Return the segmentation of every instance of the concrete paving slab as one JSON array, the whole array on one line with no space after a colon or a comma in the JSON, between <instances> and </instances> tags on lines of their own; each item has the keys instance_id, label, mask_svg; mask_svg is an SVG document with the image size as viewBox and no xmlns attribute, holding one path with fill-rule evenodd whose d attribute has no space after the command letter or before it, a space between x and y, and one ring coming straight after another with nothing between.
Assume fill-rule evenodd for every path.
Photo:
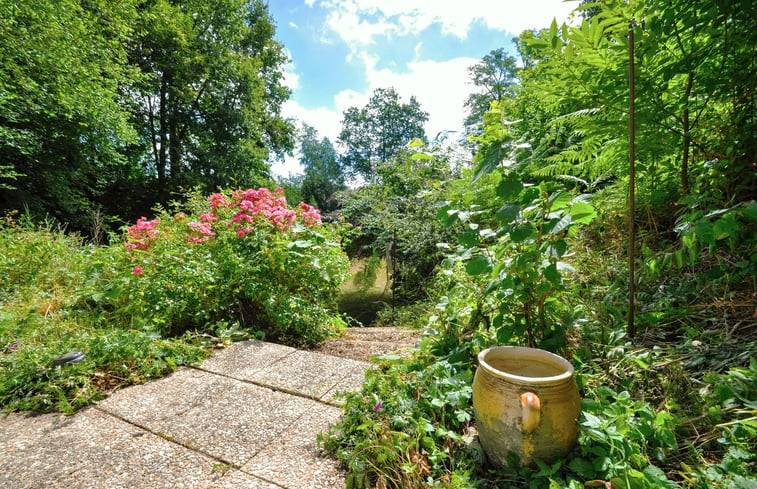
<instances>
[{"instance_id":1,"label":"concrete paving slab","mask_svg":"<svg viewBox=\"0 0 757 489\"><path fill-rule=\"evenodd\" d=\"M306 351L296 351L264 369L255 372L247 378L247 380L287 392L295 393L316 399L320 399L336 386L343 379L356 372L362 372L371 366L369 363Z\"/></svg>"},{"instance_id":2,"label":"concrete paving slab","mask_svg":"<svg viewBox=\"0 0 757 489\"><path fill-rule=\"evenodd\" d=\"M317 402L286 394L236 380L194 369L181 369L169 377L140 386L129 387L100 404L100 408L187 447L215 457L227 463L241 466L260 450L283 433L298 418Z\"/></svg>"},{"instance_id":3,"label":"concrete paving slab","mask_svg":"<svg viewBox=\"0 0 757 489\"><path fill-rule=\"evenodd\" d=\"M316 436L338 421L341 410L324 402L336 403L334 391L358 389L369 363L298 350L260 342L246 342L219 353L220 358L203 365L207 370L183 368L168 377L115 392L98 406L86 409L73 416L13 414L0 418L0 488L97 488L134 489L138 488L259 489L345 488L345 478L336 461L321 453L316 447Z\"/></svg>"},{"instance_id":4,"label":"concrete paving slab","mask_svg":"<svg viewBox=\"0 0 757 489\"><path fill-rule=\"evenodd\" d=\"M262 369L297 350L293 348L286 346L254 340L236 343L224 349L217 350L212 357L205 360L199 367L204 370L239 379L248 379L254 372Z\"/></svg>"},{"instance_id":5,"label":"concrete paving slab","mask_svg":"<svg viewBox=\"0 0 757 489\"><path fill-rule=\"evenodd\" d=\"M339 463L318 449L316 439L318 433L325 431L336 423L341 415L340 408L319 404L308 411L274 442L259 453L241 469L250 473L290 489L333 488L345 488L345 473L339 469Z\"/></svg>"},{"instance_id":6,"label":"concrete paving slab","mask_svg":"<svg viewBox=\"0 0 757 489\"><path fill-rule=\"evenodd\" d=\"M205 489L282 489L282 487L237 470L232 469L227 472L219 481Z\"/></svg>"},{"instance_id":7,"label":"concrete paving slab","mask_svg":"<svg viewBox=\"0 0 757 489\"><path fill-rule=\"evenodd\" d=\"M10 442L3 437L0 443L0 487L24 489L56 488L77 489L191 488L208 487L221 479L221 474L213 468L217 461L167 441L146 431L117 419L92 407L70 417L50 416L43 418L30 418L15 414L0 421L3 432L9 427L23 430L25 436L15 436Z\"/></svg>"},{"instance_id":8,"label":"concrete paving slab","mask_svg":"<svg viewBox=\"0 0 757 489\"><path fill-rule=\"evenodd\" d=\"M365 377L365 369L350 371L348 375L342 379L320 399L323 402L338 406L342 406L345 402L342 394L349 392L353 392L360 391Z\"/></svg>"}]
</instances>

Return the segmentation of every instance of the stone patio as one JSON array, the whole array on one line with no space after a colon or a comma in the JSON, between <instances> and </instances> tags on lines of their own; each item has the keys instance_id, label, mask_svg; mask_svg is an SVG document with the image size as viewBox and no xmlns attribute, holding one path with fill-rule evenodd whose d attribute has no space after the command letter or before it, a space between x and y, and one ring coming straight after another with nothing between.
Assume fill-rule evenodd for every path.
<instances>
[{"instance_id":1,"label":"stone patio","mask_svg":"<svg viewBox=\"0 0 757 489\"><path fill-rule=\"evenodd\" d=\"M74 415L14 413L0 419L0 488L129 488L232 488L265 489L345 488L345 478L336 461L323 454L317 446L316 436L337 422L341 414L337 392L358 389L369 363L257 341L246 341L219 351L197 368L182 368L165 378L118 391L96 406L85 409Z\"/></svg>"}]
</instances>

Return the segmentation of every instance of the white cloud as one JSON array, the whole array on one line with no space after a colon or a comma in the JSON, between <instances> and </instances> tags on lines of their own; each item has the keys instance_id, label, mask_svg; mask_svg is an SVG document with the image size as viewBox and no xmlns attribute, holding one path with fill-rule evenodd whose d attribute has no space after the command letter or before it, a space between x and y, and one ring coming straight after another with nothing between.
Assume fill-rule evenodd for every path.
<instances>
[{"instance_id":1,"label":"white cloud","mask_svg":"<svg viewBox=\"0 0 757 489\"><path fill-rule=\"evenodd\" d=\"M366 74L369 81L369 91L359 96L353 95L352 100L364 100L363 106L373 91L378 88L394 87L406 103L412 95L416 97L423 110L429 113L429 119L425 127L427 136L432 139L439 133L445 131L461 131L464 111L464 102L471 90L468 80L467 68L479 60L474 58L460 57L444 61L421 60L409 62L405 73L396 73L388 69L376 69L376 59L364 54L363 58L366 63Z\"/></svg>"},{"instance_id":2,"label":"white cloud","mask_svg":"<svg viewBox=\"0 0 757 489\"><path fill-rule=\"evenodd\" d=\"M291 90L293 91L297 90L300 86L300 76L296 71L296 67L292 59L292 54L287 50L285 50L285 54L289 60L283 67L283 84Z\"/></svg>"},{"instance_id":3,"label":"white cloud","mask_svg":"<svg viewBox=\"0 0 757 489\"><path fill-rule=\"evenodd\" d=\"M282 111L282 117L296 119L297 127L301 123L305 123L316 128L321 137L328 137L333 144L336 144L336 140L341 129L341 124L342 112L337 110L321 107L310 109L304 107L296 101L290 99L283 104ZM272 162L271 171L275 176L287 176L293 174L300 174L304 171L299 162L299 155L295 152L294 156L286 156L283 161Z\"/></svg>"},{"instance_id":4,"label":"white cloud","mask_svg":"<svg viewBox=\"0 0 757 489\"><path fill-rule=\"evenodd\" d=\"M288 24L290 27L296 30L300 29L299 28L299 25L292 21L291 20Z\"/></svg>"},{"instance_id":5,"label":"white cloud","mask_svg":"<svg viewBox=\"0 0 757 489\"><path fill-rule=\"evenodd\" d=\"M462 122L464 115L463 103L471 91L468 79L467 68L480 60L474 58L462 57L440 62L428 60L421 60L408 63L406 73L398 73L386 68L376 68L378 59L365 52L358 53L364 63L369 86L363 93L349 88L338 92L334 97L334 108L322 107L310 109L293 100L286 101L281 112L284 117L292 118L315 127L321 136L326 137L336 146L339 133L341 129L342 114L350 107L364 107L375 89L394 87L404 102L408 102L411 96L415 96L421 106L430 115L425 127L428 138L434 139L441 131L462 131ZM272 172L276 175L284 176L303 172L295 156L272 164Z\"/></svg>"},{"instance_id":6,"label":"white cloud","mask_svg":"<svg viewBox=\"0 0 757 489\"><path fill-rule=\"evenodd\" d=\"M330 10L326 25L349 46L373 44L374 37L411 34L417 35L433 24L440 24L443 33L465 39L472 23L479 21L491 29L517 34L527 29L548 27L554 17L560 23L567 20L571 11L578 5L577 1L565 2L558 0L434 0L322 0L321 6Z\"/></svg>"}]
</instances>

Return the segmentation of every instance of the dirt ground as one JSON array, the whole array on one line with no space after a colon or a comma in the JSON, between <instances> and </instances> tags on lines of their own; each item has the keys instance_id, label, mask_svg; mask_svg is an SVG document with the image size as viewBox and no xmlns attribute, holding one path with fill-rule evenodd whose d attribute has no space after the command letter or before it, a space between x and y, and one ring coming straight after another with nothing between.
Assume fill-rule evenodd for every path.
<instances>
[{"instance_id":1,"label":"dirt ground","mask_svg":"<svg viewBox=\"0 0 757 489\"><path fill-rule=\"evenodd\" d=\"M393 327L349 327L344 337L327 339L325 343L312 350L318 352L331 355L365 361L376 355L405 352L415 346L420 337L421 332Z\"/></svg>"}]
</instances>

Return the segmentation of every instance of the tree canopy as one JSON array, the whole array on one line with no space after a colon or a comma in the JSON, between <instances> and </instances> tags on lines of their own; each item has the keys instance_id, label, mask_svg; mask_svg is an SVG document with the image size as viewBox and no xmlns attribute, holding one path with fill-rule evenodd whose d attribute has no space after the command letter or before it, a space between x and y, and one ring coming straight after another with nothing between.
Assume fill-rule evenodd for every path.
<instances>
[{"instance_id":1,"label":"tree canopy","mask_svg":"<svg viewBox=\"0 0 757 489\"><path fill-rule=\"evenodd\" d=\"M126 162L123 152L124 145L134 141L134 131L129 122L129 109L119 102L120 89L133 81L135 72L127 63L127 45L134 34L132 27L136 18L136 2L83 2L79 0L41 0L33 2L4 2L0 8L0 151L0 165L17 178L3 181L6 187L0 195L0 208L11 209L24 205L35 214L47 214L78 227L84 223L94 201L105 198L108 183Z\"/></svg>"},{"instance_id":2,"label":"tree canopy","mask_svg":"<svg viewBox=\"0 0 757 489\"><path fill-rule=\"evenodd\" d=\"M77 0L41 1L4 3L0 8L0 178L0 208L8 210L25 206L36 217L48 215L68 224L71 229L87 230L91 213L101 207L105 213L130 219L147 212L154 205L176 197L175 192L195 187L208 191L231 185L257 186L268 181L268 160L293 148L293 125L279 114L290 92L282 83L282 67L286 59L282 45L274 39L275 27L265 3L259 0L172 1L158 0L111 2Z\"/></svg>"},{"instance_id":3,"label":"tree canopy","mask_svg":"<svg viewBox=\"0 0 757 489\"><path fill-rule=\"evenodd\" d=\"M339 163L339 156L328 138L324 137L319 140L317 130L311 126L304 124L299 134L300 154L300 164L305 168L305 173L302 179L300 190L302 198L324 211L332 211L336 206L337 202L332 197L334 193L345 188L344 174Z\"/></svg>"},{"instance_id":4,"label":"tree canopy","mask_svg":"<svg viewBox=\"0 0 757 489\"><path fill-rule=\"evenodd\" d=\"M428 113L424 112L414 95L407 103L402 103L394 87L385 89L376 89L365 106L361 108L351 107L343 113L342 130L337 140L346 148L343 158L344 168L371 181L375 180L377 173L377 164L388 160L413 139L426 139L426 134L423 125L428 119Z\"/></svg>"},{"instance_id":5,"label":"tree canopy","mask_svg":"<svg viewBox=\"0 0 757 489\"><path fill-rule=\"evenodd\" d=\"M513 87L517 81L516 74L517 70L515 58L507 54L504 48L499 48L491 51L477 63L468 69L470 80L478 91L470 94L466 100L464 105L468 112L464 122L467 128L472 129L483 122L483 114L489 110L491 103L495 101L499 102L507 95L512 93Z\"/></svg>"}]
</instances>

